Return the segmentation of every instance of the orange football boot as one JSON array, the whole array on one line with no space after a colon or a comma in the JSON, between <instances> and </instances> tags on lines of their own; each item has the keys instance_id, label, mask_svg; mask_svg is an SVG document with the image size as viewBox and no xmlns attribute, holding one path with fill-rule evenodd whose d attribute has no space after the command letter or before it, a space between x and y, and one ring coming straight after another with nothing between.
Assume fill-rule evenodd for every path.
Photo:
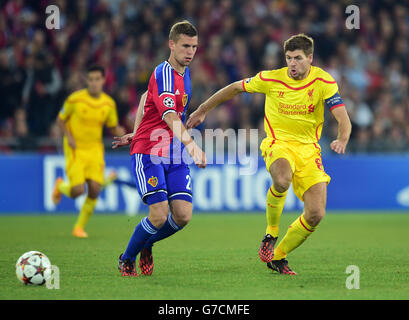
<instances>
[{"instance_id":1,"label":"orange football boot","mask_svg":"<svg viewBox=\"0 0 409 320\"><path fill-rule=\"evenodd\" d=\"M79 227L75 227L72 232L72 234L74 237L81 238L88 238L88 234L85 232L83 228Z\"/></svg>"},{"instance_id":2,"label":"orange football boot","mask_svg":"<svg viewBox=\"0 0 409 320\"><path fill-rule=\"evenodd\" d=\"M62 197L62 193L60 192L58 188L60 184L64 181L61 177L58 177L55 182L54 187L52 194L52 203L53 201L54 205L58 205L60 202Z\"/></svg>"}]
</instances>

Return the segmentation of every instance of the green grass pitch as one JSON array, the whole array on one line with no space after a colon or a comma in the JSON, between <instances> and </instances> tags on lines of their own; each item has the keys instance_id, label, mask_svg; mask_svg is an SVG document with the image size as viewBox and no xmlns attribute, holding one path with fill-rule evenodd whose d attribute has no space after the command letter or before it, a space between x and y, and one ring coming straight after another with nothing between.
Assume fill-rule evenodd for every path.
<instances>
[{"instance_id":1,"label":"green grass pitch","mask_svg":"<svg viewBox=\"0 0 409 320\"><path fill-rule=\"evenodd\" d=\"M271 272L259 259L257 251L265 229L265 215L261 213L241 214L214 213L210 214L194 214L192 221L183 231L154 245L154 274L150 277L122 278L117 269L117 257L124 250L130 236L142 216L129 217L121 214L113 215L96 214L90 221L87 228L90 239L75 239L70 232L77 215L0 216L0 299L162 299L166 300L177 299L243 299L247 300L302 299L409 299L409 214L381 212L372 213L352 212L329 212L315 233L301 246L289 255L290 266L299 274L295 277L279 275ZM29 250L43 251L60 270L60 290L50 290L45 287L24 286L15 277L15 262L20 255ZM346 289L347 275L346 268L350 265L357 265L360 271L360 289ZM299 214L284 212L280 224L280 237L284 235L288 226Z\"/></svg>"}]
</instances>

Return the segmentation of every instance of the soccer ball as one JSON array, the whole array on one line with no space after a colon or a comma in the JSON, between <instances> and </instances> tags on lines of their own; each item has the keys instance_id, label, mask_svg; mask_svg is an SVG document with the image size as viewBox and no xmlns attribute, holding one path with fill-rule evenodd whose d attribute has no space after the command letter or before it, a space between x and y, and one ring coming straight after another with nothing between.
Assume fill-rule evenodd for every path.
<instances>
[{"instance_id":1,"label":"soccer ball","mask_svg":"<svg viewBox=\"0 0 409 320\"><path fill-rule=\"evenodd\" d=\"M20 281L26 285L43 285L46 281L51 275L51 265L50 261L46 255L38 251L30 251L25 253L17 260L16 267L16 273L17 277Z\"/></svg>"}]
</instances>

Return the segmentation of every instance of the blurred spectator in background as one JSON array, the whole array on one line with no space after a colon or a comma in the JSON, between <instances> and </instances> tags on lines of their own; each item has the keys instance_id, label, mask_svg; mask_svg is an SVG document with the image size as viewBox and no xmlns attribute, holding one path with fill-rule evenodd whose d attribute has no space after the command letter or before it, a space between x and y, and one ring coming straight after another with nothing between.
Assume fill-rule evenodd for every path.
<instances>
[{"instance_id":1,"label":"blurred spectator in background","mask_svg":"<svg viewBox=\"0 0 409 320\"><path fill-rule=\"evenodd\" d=\"M0 115L0 119L11 117L14 115L15 109L21 106L21 94L25 77L24 76L23 70L11 62L11 60L5 50L0 50L0 92L1 102Z\"/></svg>"},{"instance_id":2,"label":"blurred spectator in background","mask_svg":"<svg viewBox=\"0 0 409 320\"><path fill-rule=\"evenodd\" d=\"M27 117L30 133L35 136L43 136L47 135L50 126L58 113L59 109L55 104L56 103L55 98L58 92L61 88L62 81L59 72L53 64L53 60L52 56L48 56L41 52L40 52L33 58L34 60L33 65L28 65L27 71L27 75L23 91L23 104L27 111Z\"/></svg>"},{"instance_id":3,"label":"blurred spectator in background","mask_svg":"<svg viewBox=\"0 0 409 320\"><path fill-rule=\"evenodd\" d=\"M94 63L104 64L107 74L105 91L117 100L120 123L132 130L134 113L141 95L146 89L153 66L165 59L168 51L166 30L177 20L190 19L199 29L199 48L192 66L192 86L194 91L190 112L204 99L229 83L252 75L259 70L284 67L282 42L293 34L303 32L315 38L314 64L328 70L339 84L341 93L354 124L348 153L388 152L408 152L409 148L409 4L386 0L372 0L358 4L360 11L360 29L347 29L345 25L347 0L332 2L328 0L311 1L255 0L205 0L201 1L179 0L80 0L76 1L58 0L7 0L0 3L0 92L1 96L0 121L0 149L5 150L27 149L27 144L21 145L22 137L33 136L42 137L29 142L35 150L55 150L55 146L48 148L42 146L55 140L55 117L68 94L83 87L85 66ZM242 95L223 106L207 118L203 128L261 128L264 100L256 95ZM45 8L52 3L60 8L60 30L45 29ZM324 128L322 139L332 140L337 135L332 117L328 117L329 122Z\"/></svg>"}]
</instances>

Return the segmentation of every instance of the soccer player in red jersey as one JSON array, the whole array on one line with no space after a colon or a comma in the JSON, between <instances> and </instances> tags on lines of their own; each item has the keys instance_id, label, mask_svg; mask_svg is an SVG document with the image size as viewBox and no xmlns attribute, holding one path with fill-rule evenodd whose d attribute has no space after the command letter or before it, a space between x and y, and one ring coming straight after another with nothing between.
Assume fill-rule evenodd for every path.
<instances>
[{"instance_id":1,"label":"soccer player in red jersey","mask_svg":"<svg viewBox=\"0 0 409 320\"><path fill-rule=\"evenodd\" d=\"M185 150L192 157L195 164L200 168L204 168L206 164L206 158L204 153L191 138L184 125L187 107L191 98L191 89L190 72L188 67L196 52L198 44L198 36L196 28L186 20L172 26L169 37L170 58L156 67L149 81L148 91L142 96L135 122L134 133L114 138L113 149L131 143L132 168L138 191L142 199L149 207L149 215L141 220L136 227L125 252L119 256L118 267L123 276L137 276L135 265L136 256L140 253L139 266L143 275L151 275L153 271L152 244L168 237L183 228L190 220L192 216L192 183L188 165L188 160Z\"/></svg>"}]
</instances>

